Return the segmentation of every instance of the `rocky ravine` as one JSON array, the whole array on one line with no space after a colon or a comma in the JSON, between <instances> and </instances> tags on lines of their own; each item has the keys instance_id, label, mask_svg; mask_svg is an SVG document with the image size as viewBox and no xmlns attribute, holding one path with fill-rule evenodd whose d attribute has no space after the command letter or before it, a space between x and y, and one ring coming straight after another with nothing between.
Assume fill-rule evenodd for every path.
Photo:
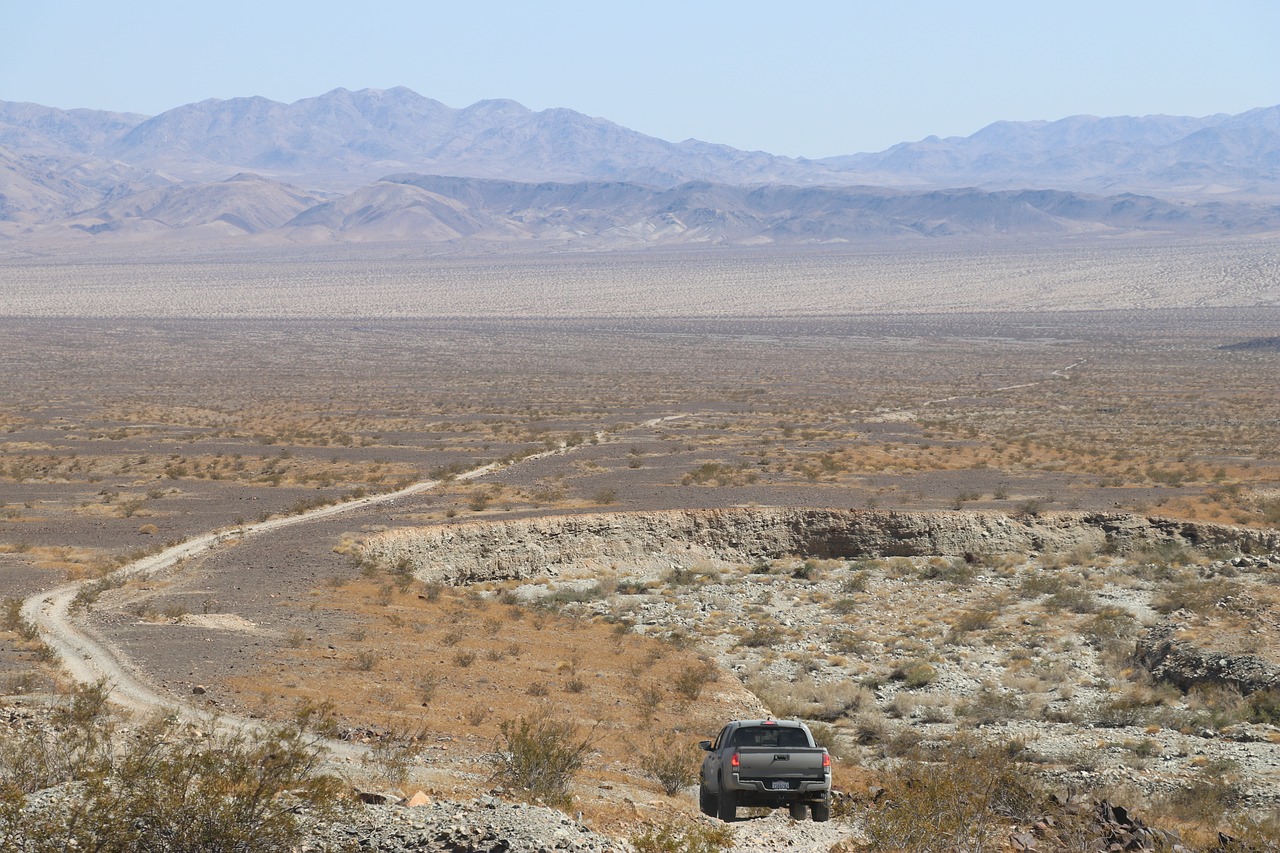
<instances>
[{"instance_id":1,"label":"rocky ravine","mask_svg":"<svg viewBox=\"0 0 1280 853\"><path fill-rule=\"evenodd\" d=\"M388 565L408 563L421 580L458 584L479 583L529 601L568 587L588 594L568 607L583 615L627 619L639 632L695 640L779 714L831 721L856 763L890 769L903 744L941 745L963 730L1029 751L1046 774L1068 788L1133 788L1155 797L1202 784L1240 784L1243 802L1268 809L1280 800L1280 727L1252 722L1224 722L1205 704L1219 699L1150 686L1130 668L1145 662L1152 676L1180 687L1232 688L1242 693L1273 686L1274 667L1262 660L1280 632L1273 581L1280 568L1280 532L1112 513L1073 513L1012 517L992 513L847 511L823 509L742 509L581 515L393 530L369 537L366 553ZM1161 597L1181 583L1206 590L1225 578L1238 588L1239 601L1223 600L1205 612L1171 611ZM1214 612L1239 621L1237 649L1230 654L1165 642L1168 624L1198 625L1202 644L1213 646L1221 639Z\"/></svg>"}]
</instances>

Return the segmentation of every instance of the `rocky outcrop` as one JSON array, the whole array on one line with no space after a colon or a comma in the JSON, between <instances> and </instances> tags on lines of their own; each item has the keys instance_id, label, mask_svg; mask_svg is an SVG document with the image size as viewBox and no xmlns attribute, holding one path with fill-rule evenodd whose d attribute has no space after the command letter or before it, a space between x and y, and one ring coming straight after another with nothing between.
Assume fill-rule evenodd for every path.
<instances>
[{"instance_id":1,"label":"rocky outcrop","mask_svg":"<svg viewBox=\"0 0 1280 853\"><path fill-rule=\"evenodd\" d=\"M1178 626L1166 623L1153 628L1136 645L1135 660L1159 680L1173 684L1185 691L1196 685L1212 685L1233 687L1245 695L1258 691L1280 687L1280 668L1252 655L1232 655L1201 648L1177 639Z\"/></svg>"},{"instance_id":2,"label":"rocky outcrop","mask_svg":"<svg viewBox=\"0 0 1280 853\"><path fill-rule=\"evenodd\" d=\"M639 574L701 559L740 563L793 555L821 558L844 558L935 555L976 560L986 556L1070 550L1079 547L1120 552L1168 545L1196 549L1229 549L1240 554L1280 552L1280 533L1117 513L1060 513L1032 516L974 512L914 512L825 509L741 509L560 515L506 522L477 522L391 530L370 538L365 545L366 556L390 564L407 559L417 578L457 584L488 580L550 576L615 567Z\"/></svg>"}]
</instances>

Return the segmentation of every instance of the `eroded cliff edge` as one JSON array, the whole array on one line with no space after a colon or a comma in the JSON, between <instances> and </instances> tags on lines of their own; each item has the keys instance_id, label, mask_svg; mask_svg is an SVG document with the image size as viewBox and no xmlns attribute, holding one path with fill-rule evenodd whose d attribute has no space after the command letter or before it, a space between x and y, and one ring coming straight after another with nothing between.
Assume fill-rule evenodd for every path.
<instances>
[{"instance_id":1,"label":"eroded cliff edge","mask_svg":"<svg viewBox=\"0 0 1280 853\"><path fill-rule=\"evenodd\" d=\"M363 546L367 557L389 564L406 561L418 579L454 584L568 574L589 574L598 569L614 568L641 574L698 559L738 563L789 556L844 558L935 555L979 560L986 556L1068 551L1080 547L1120 554L1169 547L1229 553L1263 554L1280 552L1280 532L1120 513L1076 512L1016 516L978 512L916 512L806 508L742 508L725 510L685 510L559 515L509 521L488 521L394 529L371 536Z\"/></svg>"}]
</instances>

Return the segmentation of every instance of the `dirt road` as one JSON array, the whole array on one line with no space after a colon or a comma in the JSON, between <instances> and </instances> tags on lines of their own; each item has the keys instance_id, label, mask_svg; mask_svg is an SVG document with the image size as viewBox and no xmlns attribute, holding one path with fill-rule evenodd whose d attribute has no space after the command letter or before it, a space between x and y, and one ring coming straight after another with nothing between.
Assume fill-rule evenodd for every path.
<instances>
[{"instance_id":1,"label":"dirt road","mask_svg":"<svg viewBox=\"0 0 1280 853\"><path fill-rule=\"evenodd\" d=\"M111 701L133 711L147 713L159 711L193 721L211 722L210 712L161 694L134 674L108 642L74 619L73 605L78 593L92 581L82 580L29 596L22 604L22 614L38 628L41 640L56 653L68 676L80 684L104 680L112 686ZM207 533L126 565L109 575L113 582L141 578L175 570L185 562L214 551L230 543L253 537L265 536L282 529L381 504L387 504L440 487L444 480L427 480L390 493L364 497L250 525ZM459 474L457 480L476 479L514 465L571 452L573 448L563 445L506 466L493 462ZM224 728L245 731L258 730L263 724L246 718L222 714L212 721ZM685 415L674 415L645 422L640 426L652 427ZM351 744L334 745L335 752L352 754ZM596 441L607 441L606 433L596 433Z\"/></svg>"}]
</instances>

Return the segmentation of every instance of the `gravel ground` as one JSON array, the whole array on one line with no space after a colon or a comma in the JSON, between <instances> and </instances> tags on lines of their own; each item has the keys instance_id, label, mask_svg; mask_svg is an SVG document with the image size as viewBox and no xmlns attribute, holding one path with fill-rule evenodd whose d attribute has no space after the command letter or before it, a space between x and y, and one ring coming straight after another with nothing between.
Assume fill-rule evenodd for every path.
<instances>
[{"instance_id":1,"label":"gravel ground","mask_svg":"<svg viewBox=\"0 0 1280 853\"><path fill-rule=\"evenodd\" d=\"M351 849L399 853L403 851L455 851L461 853L576 851L587 853L634 850L629 841L599 834L559 811L486 796L468 802L440 801L413 807L388 805L366 806L353 817L315 829L303 850L319 853ZM835 845L856 835L852 825L837 820L821 823L792 821L785 810L776 810L764 816L747 818L730 825L735 853L767 853L784 850L800 853L825 853ZM719 821L703 819L708 827L721 827Z\"/></svg>"},{"instance_id":2,"label":"gravel ground","mask_svg":"<svg viewBox=\"0 0 1280 853\"><path fill-rule=\"evenodd\" d=\"M601 853L631 849L626 844L594 832L563 813L547 808L507 802L494 797L482 797L468 802L438 801L419 806L370 805L344 820L316 828L302 850L314 853L333 853L350 850L398 852L403 851L452 851L456 853L503 851L538 853L545 851L578 851L582 853Z\"/></svg>"}]
</instances>

